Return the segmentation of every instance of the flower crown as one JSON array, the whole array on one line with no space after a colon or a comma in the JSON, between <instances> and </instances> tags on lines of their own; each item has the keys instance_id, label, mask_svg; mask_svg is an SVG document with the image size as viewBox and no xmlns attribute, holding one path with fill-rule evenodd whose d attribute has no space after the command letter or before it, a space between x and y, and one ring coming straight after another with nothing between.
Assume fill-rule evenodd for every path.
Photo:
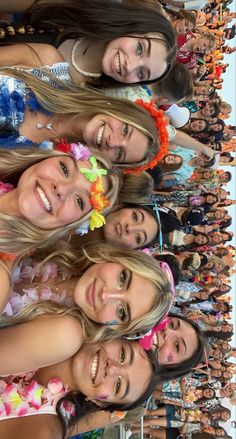
<instances>
[{"instance_id":1,"label":"flower crown","mask_svg":"<svg viewBox=\"0 0 236 439\"><path fill-rule=\"evenodd\" d=\"M165 114L162 110L158 110L154 105L156 101L152 100L148 103L143 101L142 99L139 99L134 102L149 112L154 120L155 125L157 129L159 137L160 147L154 158L149 162L144 165L138 166L134 168L130 169L126 169L122 172L127 173L139 173L148 169L154 168L160 160L162 160L165 155L167 155L168 151L167 146L168 148L169 139L167 129L167 123L165 119Z\"/></svg>"},{"instance_id":2,"label":"flower crown","mask_svg":"<svg viewBox=\"0 0 236 439\"><path fill-rule=\"evenodd\" d=\"M169 317L165 317L147 333L142 336L138 341L142 348L146 350L150 350L153 342L153 338L155 334L156 333L164 329L170 323L170 319L167 318ZM174 280L172 272L168 264L164 262L160 262L160 266L162 270L165 274L170 284L170 288L173 295L170 306L171 307L174 298L175 292L174 284Z\"/></svg>"},{"instance_id":3,"label":"flower crown","mask_svg":"<svg viewBox=\"0 0 236 439\"><path fill-rule=\"evenodd\" d=\"M93 183L90 198L90 202L94 210L90 217L89 221L85 221L81 226L76 229L76 233L81 235L88 233L89 227L92 231L96 228L102 227L106 222L105 218L102 214L103 209L109 206L109 202L105 196L103 195L102 176L107 175L107 170L97 167L97 162L96 157L91 155L91 153L88 148L80 143L76 144L76 143L69 144L63 140L56 145L55 149L62 152L72 154L76 160L89 161L92 166L92 169L84 168L79 169L81 174L83 174L86 179Z\"/></svg>"}]
</instances>

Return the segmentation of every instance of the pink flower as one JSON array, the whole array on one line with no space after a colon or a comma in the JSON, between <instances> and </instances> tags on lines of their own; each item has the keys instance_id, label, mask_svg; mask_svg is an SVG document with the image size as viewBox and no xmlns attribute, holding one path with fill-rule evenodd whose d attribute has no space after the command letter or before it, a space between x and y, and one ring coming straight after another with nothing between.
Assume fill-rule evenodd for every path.
<instances>
[{"instance_id":1,"label":"pink flower","mask_svg":"<svg viewBox=\"0 0 236 439\"><path fill-rule=\"evenodd\" d=\"M3 415L7 414L6 413L5 406L0 396L0 416Z\"/></svg>"},{"instance_id":2,"label":"pink flower","mask_svg":"<svg viewBox=\"0 0 236 439\"><path fill-rule=\"evenodd\" d=\"M20 279L29 280L27 281L32 282L34 279L36 273L34 268L30 266L26 266L21 268L20 277Z\"/></svg>"},{"instance_id":3,"label":"pink flower","mask_svg":"<svg viewBox=\"0 0 236 439\"><path fill-rule=\"evenodd\" d=\"M14 189L14 186L12 184L8 183L3 183L1 180L0 183L0 195L2 195Z\"/></svg>"},{"instance_id":4,"label":"pink flower","mask_svg":"<svg viewBox=\"0 0 236 439\"><path fill-rule=\"evenodd\" d=\"M8 416L12 413L16 413L19 416L23 416L27 414L29 410L29 406L27 402L23 400L20 394L18 393L17 388L14 384L8 384L6 388L4 394L2 394L2 399L4 403L6 412L7 417Z\"/></svg>"},{"instance_id":5,"label":"pink flower","mask_svg":"<svg viewBox=\"0 0 236 439\"><path fill-rule=\"evenodd\" d=\"M34 380L25 388L23 395L26 399L32 406L33 407L38 410L41 407L42 403L42 396L44 387L40 385Z\"/></svg>"},{"instance_id":6,"label":"pink flower","mask_svg":"<svg viewBox=\"0 0 236 439\"><path fill-rule=\"evenodd\" d=\"M50 288L48 287L44 287L40 292L39 294L40 298L40 300L53 300L53 294Z\"/></svg>"},{"instance_id":7,"label":"pink flower","mask_svg":"<svg viewBox=\"0 0 236 439\"><path fill-rule=\"evenodd\" d=\"M41 280L43 282L49 281L48 280L49 278L54 279L57 277L57 267L56 263L52 262L48 262L48 263L44 265L41 269L40 275L41 274L42 275Z\"/></svg>"},{"instance_id":8,"label":"pink flower","mask_svg":"<svg viewBox=\"0 0 236 439\"><path fill-rule=\"evenodd\" d=\"M65 390L64 386L62 382L59 378L53 378L55 379L50 379L48 383L48 390L54 395L55 395L64 391Z\"/></svg>"}]
</instances>

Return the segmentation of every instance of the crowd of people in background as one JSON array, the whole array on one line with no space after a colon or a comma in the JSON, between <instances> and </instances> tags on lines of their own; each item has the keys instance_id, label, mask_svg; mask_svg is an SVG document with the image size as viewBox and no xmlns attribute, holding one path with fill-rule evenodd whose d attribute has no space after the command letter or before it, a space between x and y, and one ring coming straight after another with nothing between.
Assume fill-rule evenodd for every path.
<instances>
[{"instance_id":1,"label":"crowd of people in background","mask_svg":"<svg viewBox=\"0 0 236 439\"><path fill-rule=\"evenodd\" d=\"M8 438L28 439L33 431L35 439L55 439L67 436L95 439L103 434L105 428L117 423L124 424L127 437L140 434L140 420L142 416L144 436L150 439L232 439L223 424L231 419L230 406L236 405L236 349L232 344L233 333L231 276L235 273L235 235L230 229L236 201L228 189L236 164L236 126L229 123L233 107L220 96L228 66L223 57L235 53L236 48L229 43L235 40L235 13L230 10L231 0L82 0L24 0L20 6L16 0L8 0L0 4L0 273L2 285L0 304L0 356L4 359L0 367L0 434ZM54 423L44 415L57 414L61 424ZM44 424L38 418L37 413L44 417Z\"/></svg>"}]
</instances>

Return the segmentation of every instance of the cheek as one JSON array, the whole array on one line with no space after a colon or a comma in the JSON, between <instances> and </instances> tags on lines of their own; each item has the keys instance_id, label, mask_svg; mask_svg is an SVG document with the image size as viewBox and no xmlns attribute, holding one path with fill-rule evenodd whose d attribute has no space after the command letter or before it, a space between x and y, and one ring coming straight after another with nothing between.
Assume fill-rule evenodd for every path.
<instances>
[{"instance_id":1,"label":"cheek","mask_svg":"<svg viewBox=\"0 0 236 439\"><path fill-rule=\"evenodd\" d=\"M117 304L113 303L108 304L103 306L102 307L97 314L97 318L96 320L101 323L108 325L114 325L119 324L119 321L118 321L116 309L117 309Z\"/></svg>"},{"instance_id":2,"label":"cheek","mask_svg":"<svg viewBox=\"0 0 236 439\"><path fill-rule=\"evenodd\" d=\"M170 363L172 363L174 360L174 356L172 352L170 352L168 353L166 359L167 357L167 362Z\"/></svg>"}]
</instances>

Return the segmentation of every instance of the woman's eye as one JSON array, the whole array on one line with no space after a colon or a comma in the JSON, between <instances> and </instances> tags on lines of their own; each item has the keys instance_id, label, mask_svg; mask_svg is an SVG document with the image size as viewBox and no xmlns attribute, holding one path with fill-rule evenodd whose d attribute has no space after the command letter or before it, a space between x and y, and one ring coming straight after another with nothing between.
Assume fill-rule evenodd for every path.
<instances>
[{"instance_id":1,"label":"woman's eye","mask_svg":"<svg viewBox=\"0 0 236 439\"><path fill-rule=\"evenodd\" d=\"M137 48L137 55L140 56L142 55L143 51L143 47L141 43L139 42L138 41Z\"/></svg>"},{"instance_id":2,"label":"woman's eye","mask_svg":"<svg viewBox=\"0 0 236 439\"><path fill-rule=\"evenodd\" d=\"M126 122L123 127L123 135L126 136L128 135L129 130L129 126Z\"/></svg>"},{"instance_id":3,"label":"woman's eye","mask_svg":"<svg viewBox=\"0 0 236 439\"><path fill-rule=\"evenodd\" d=\"M141 239L140 234L137 234L136 237L136 243L139 245L141 243Z\"/></svg>"},{"instance_id":4,"label":"woman's eye","mask_svg":"<svg viewBox=\"0 0 236 439\"><path fill-rule=\"evenodd\" d=\"M69 175L69 173L68 168L67 167L64 163L60 161L59 164L60 162L60 166L64 175L66 176L67 179Z\"/></svg>"},{"instance_id":5,"label":"woman's eye","mask_svg":"<svg viewBox=\"0 0 236 439\"><path fill-rule=\"evenodd\" d=\"M123 150L122 148L118 148L117 150L116 157L116 162L122 161L123 155Z\"/></svg>"},{"instance_id":6,"label":"woman's eye","mask_svg":"<svg viewBox=\"0 0 236 439\"><path fill-rule=\"evenodd\" d=\"M125 284L127 279L127 275L126 270L122 270L119 276L119 288L123 288L123 287Z\"/></svg>"},{"instance_id":7,"label":"woman's eye","mask_svg":"<svg viewBox=\"0 0 236 439\"><path fill-rule=\"evenodd\" d=\"M81 210L83 211L85 206L83 199L79 196L78 195L76 196L77 202Z\"/></svg>"},{"instance_id":8,"label":"woman's eye","mask_svg":"<svg viewBox=\"0 0 236 439\"><path fill-rule=\"evenodd\" d=\"M123 304L121 303L120 303L117 308L117 318L118 318L120 322L125 322L127 319L127 315Z\"/></svg>"},{"instance_id":9,"label":"woman's eye","mask_svg":"<svg viewBox=\"0 0 236 439\"><path fill-rule=\"evenodd\" d=\"M176 352L179 353L180 349L179 342L176 342L175 345Z\"/></svg>"},{"instance_id":10,"label":"woman's eye","mask_svg":"<svg viewBox=\"0 0 236 439\"><path fill-rule=\"evenodd\" d=\"M169 327L172 329L174 329L174 324L173 320L169 323Z\"/></svg>"},{"instance_id":11,"label":"woman's eye","mask_svg":"<svg viewBox=\"0 0 236 439\"><path fill-rule=\"evenodd\" d=\"M134 210L132 216L133 217L133 221L136 222L138 221L138 216L136 212Z\"/></svg>"},{"instance_id":12,"label":"woman's eye","mask_svg":"<svg viewBox=\"0 0 236 439\"><path fill-rule=\"evenodd\" d=\"M125 355L126 357L125 352L123 345L121 350L120 361L122 365L125 361Z\"/></svg>"},{"instance_id":13,"label":"woman's eye","mask_svg":"<svg viewBox=\"0 0 236 439\"><path fill-rule=\"evenodd\" d=\"M141 68L139 68L137 74L137 76L140 82L141 81L144 79L144 70Z\"/></svg>"},{"instance_id":14,"label":"woman's eye","mask_svg":"<svg viewBox=\"0 0 236 439\"><path fill-rule=\"evenodd\" d=\"M118 376L116 384L116 388L115 393L118 394L120 390L121 386L121 380Z\"/></svg>"}]
</instances>

